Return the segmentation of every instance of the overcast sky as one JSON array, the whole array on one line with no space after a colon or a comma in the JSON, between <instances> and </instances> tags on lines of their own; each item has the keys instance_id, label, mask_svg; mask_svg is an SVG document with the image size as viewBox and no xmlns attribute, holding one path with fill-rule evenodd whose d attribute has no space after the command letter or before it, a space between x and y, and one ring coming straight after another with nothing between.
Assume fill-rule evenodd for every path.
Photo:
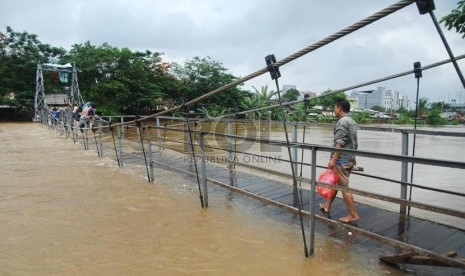
<instances>
[{"instance_id":1,"label":"overcast sky","mask_svg":"<svg viewBox=\"0 0 465 276\"><path fill-rule=\"evenodd\" d=\"M265 67L264 56L274 53L278 61L398 1L388 0L359 0L355 1L339 0L236 0L232 1L218 0L45 0L38 1L22 0L0 0L0 31L6 32L6 26L10 26L16 31L37 34L41 42L68 49L74 44L79 44L89 41L96 46L106 42L115 47L127 47L133 50L148 50L164 53L163 60L181 63L195 56L211 58L220 62L236 76L242 77ZM312 91L320 93L328 89L342 88L413 69L413 62L420 61L423 66L449 58L429 15L420 15L415 3L407 7L366 27L281 67L280 85L293 84L301 91ZM420 87L420 97L449 101L462 92L465 102L465 92L452 64L442 66L423 72ZM413 100L416 92L416 81L413 75L361 88L360 90L375 89L378 85L397 91ZM465 40L453 30L449 31L442 27L455 56L465 54ZM436 0L435 16L439 19L457 6L457 0ZM275 90L275 85L267 73L244 84L246 88L268 86ZM465 72L465 61L459 61L460 68Z\"/></svg>"}]
</instances>

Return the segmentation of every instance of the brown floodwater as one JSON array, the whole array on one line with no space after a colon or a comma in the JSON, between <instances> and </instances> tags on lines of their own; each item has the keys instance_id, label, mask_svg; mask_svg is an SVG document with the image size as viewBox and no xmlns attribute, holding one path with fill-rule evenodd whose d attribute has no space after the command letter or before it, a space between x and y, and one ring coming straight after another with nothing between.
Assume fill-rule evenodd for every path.
<instances>
[{"instance_id":1,"label":"brown floodwater","mask_svg":"<svg viewBox=\"0 0 465 276\"><path fill-rule=\"evenodd\" d=\"M158 169L154 172L156 180L153 184L147 182L143 167L126 165L119 169L117 163L109 157L99 158L93 150L84 151L81 145L59 137L38 124L30 123L0 123L0 130L0 275L240 275L404 275L404 273L380 263L376 254L349 242L336 240L321 234L316 235L315 257L304 258L300 230L296 221L285 215L274 215L265 208L270 208L243 197L220 191L210 194L210 207L204 211L200 207L195 182L191 179L175 173Z\"/></svg>"}]
</instances>

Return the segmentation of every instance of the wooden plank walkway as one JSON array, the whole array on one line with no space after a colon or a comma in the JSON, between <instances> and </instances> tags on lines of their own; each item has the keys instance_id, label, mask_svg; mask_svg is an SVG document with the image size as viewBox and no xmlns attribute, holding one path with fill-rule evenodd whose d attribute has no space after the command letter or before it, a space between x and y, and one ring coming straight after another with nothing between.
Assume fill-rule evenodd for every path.
<instances>
[{"instance_id":1,"label":"wooden plank walkway","mask_svg":"<svg viewBox=\"0 0 465 276\"><path fill-rule=\"evenodd\" d=\"M459 229L413 217L406 218L398 213L360 203L356 203L361 219L357 222L356 227L387 237L441 254L451 251L456 251L459 258L465 258L465 230ZM251 194L289 206L293 206L293 190L291 180L278 177L271 179L258 172L238 169L234 174L234 179L231 179L227 164L221 164L206 162L207 178L213 182L221 182L224 186L232 184L236 188ZM153 153L154 167L174 170L192 175L195 171L193 163L186 162L186 156L169 150L165 150L160 153ZM351 241L361 246L396 251L393 247L363 236L357 235ZM329 236L339 239L347 239L347 230L328 225L318 223L316 230L320 232L326 232ZM336 220L348 212L342 198L336 198L332 206L331 217ZM143 159L132 154L123 154L125 164L129 163L143 165ZM310 190L301 189L303 201L303 210L310 211ZM318 193L316 200L317 204L324 200ZM321 211L317 211L321 216L326 215ZM200 162L197 162L198 168L200 174Z\"/></svg>"},{"instance_id":2,"label":"wooden plank walkway","mask_svg":"<svg viewBox=\"0 0 465 276\"><path fill-rule=\"evenodd\" d=\"M457 251L459 258L465 258L465 231L463 230L413 217L407 219L398 213L359 203L355 203L362 219L355 224L360 228L423 248L427 249L440 254L450 251ZM259 172L255 173L244 172L236 170L234 183L237 188L284 204L289 206L293 206L293 197L292 180L281 180L277 176L275 181L268 178L260 177ZM162 165L169 166L173 166L179 169L193 173L193 165L184 162L184 156L177 156L171 153L164 152L161 154L154 154L154 161ZM226 184L231 182L229 170L225 164L206 163L207 171L207 177ZM347 213L347 209L342 199L338 197L333 204L331 212L331 217L337 219ZM301 190L303 200L302 205L304 210L310 211L310 190ZM325 200L317 194L317 204ZM200 171L200 162L198 165Z\"/></svg>"}]
</instances>

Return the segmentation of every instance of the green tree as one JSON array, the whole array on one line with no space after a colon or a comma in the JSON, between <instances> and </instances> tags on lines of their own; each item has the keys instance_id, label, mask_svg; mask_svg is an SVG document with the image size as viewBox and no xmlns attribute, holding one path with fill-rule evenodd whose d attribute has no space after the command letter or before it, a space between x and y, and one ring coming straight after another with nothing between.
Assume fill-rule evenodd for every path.
<instances>
[{"instance_id":1,"label":"green tree","mask_svg":"<svg viewBox=\"0 0 465 276\"><path fill-rule=\"evenodd\" d=\"M220 62L213 60L209 57L205 58L195 57L192 59L185 61L183 65L177 64L173 64L173 71L176 76L181 82L180 91L184 100L189 101L230 83L238 78L233 75L227 72L229 71ZM210 97L202 101L202 105L208 105L215 104L220 107L225 108L235 109L239 108L241 102L249 93L236 87L226 92ZM179 98L177 99L178 103L183 99Z\"/></svg>"},{"instance_id":2,"label":"green tree","mask_svg":"<svg viewBox=\"0 0 465 276\"><path fill-rule=\"evenodd\" d=\"M253 86L251 87L255 90L254 91L253 97L255 97L257 101L261 103L263 107L264 106L269 105L273 100L277 98L277 92L273 90L269 91L268 92L268 87L267 85L260 87L260 90Z\"/></svg>"},{"instance_id":3,"label":"green tree","mask_svg":"<svg viewBox=\"0 0 465 276\"><path fill-rule=\"evenodd\" d=\"M442 125L447 124L447 123L446 119L442 118L441 115L441 109L437 107L432 109L428 112L428 114L426 119L426 123L432 125Z\"/></svg>"},{"instance_id":4,"label":"green tree","mask_svg":"<svg viewBox=\"0 0 465 276\"><path fill-rule=\"evenodd\" d=\"M87 42L84 44L78 44L74 45L70 53L72 59L78 66L81 70L82 74L79 79L82 94L85 101L91 101L96 103L98 110L104 114L108 115L125 114L146 114L154 112L154 108L165 95L162 90L163 86L157 85L157 80L161 78L165 81L168 79L165 72L158 69L163 64L161 58L161 54L148 51L144 52L133 52L126 48L120 49L109 45L105 43L97 47ZM176 86L175 81L166 86Z\"/></svg>"},{"instance_id":5,"label":"green tree","mask_svg":"<svg viewBox=\"0 0 465 276\"><path fill-rule=\"evenodd\" d=\"M279 107L275 107L270 110L271 114L271 120L280 120L278 121L282 120L282 113Z\"/></svg>"},{"instance_id":6,"label":"green tree","mask_svg":"<svg viewBox=\"0 0 465 276\"><path fill-rule=\"evenodd\" d=\"M67 62L66 51L62 48L53 47L48 44L44 44L39 41L37 35L24 32L16 32L10 27L6 27L6 33L0 33L0 102L11 104L16 106L23 110L29 110L33 109L35 90L37 64L51 62L58 59ZM6 101L4 96L10 93L14 93L16 99ZM49 81L49 78L45 79L46 73L43 79ZM46 84L49 88L52 86Z\"/></svg>"},{"instance_id":7,"label":"green tree","mask_svg":"<svg viewBox=\"0 0 465 276\"><path fill-rule=\"evenodd\" d=\"M373 106L370 108L370 109L381 112L385 111L386 110L382 107L377 105Z\"/></svg>"},{"instance_id":8,"label":"green tree","mask_svg":"<svg viewBox=\"0 0 465 276\"><path fill-rule=\"evenodd\" d=\"M331 90L330 90L325 90L320 97L314 100L311 102L315 104L313 105L319 105L326 109L333 109L335 104L337 100L342 99L347 99L347 97L344 92L339 92L334 94L330 94L335 92Z\"/></svg>"},{"instance_id":9,"label":"green tree","mask_svg":"<svg viewBox=\"0 0 465 276\"><path fill-rule=\"evenodd\" d=\"M418 117L422 118L421 117L426 115L427 113L427 101L429 100L425 99L419 99L418 108L417 106L418 110Z\"/></svg>"},{"instance_id":10,"label":"green tree","mask_svg":"<svg viewBox=\"0 0 465 276\"><path fill-rule=\"evenodd\" d=\"M308 108L305 108L305 106L303 102L301 102L292 107L294 108L293 109L289 119L292 121L300 122L303 121L307 121L308 117L307 119Z\"/></svg>"},{"instance_id":11,"label":"green tree","mask_svg":"<svg viewBox=\"0 0 465 276\"><path fill-rule=\"evenodd\" d=\"M240 108L243 110L251 110L265 107L270 105L276 96L277 92L272 90L268 92L268 86L267 85L260 87L260 90L253 86L251 87L254 89L254 93L252 93L248 96L243 98L241 102ZM260 111L256 111L252 112L246 114L247 118L252 119L269 119L269 113L271 112L271 116L273 119L277 117L276 113L271 110L264 110Z\"/></svg>"},{"instance_id":12,"label":"green tree","mask_svg":"<svg viewBox=\"0 0 465 276\"><path fill-rule=\"evenodd\" d=\"M226 109L222 109L216 106L214 106L209 108L205 107L201 107L197 110L202 114L202 116L207 118L210 120L212 120L218 117L225 115L227 111Z\"/></svg>"},{"instance_id":13,"label":"green tree","mask_svg":"<svg viewBox=\"0 0 465 276\"><path fill-rule=\"evenodd\" d=\"M440 112L444 111L449 110L451 109L451 105L447 103L441 102L436 102L431 104L431 109L438 109L442 111Z\"/></svg>"},{"instance_id":14,"label":"green tree","mask_svg":"<svg viewBox=\"0 0 465 276\"><path fill-rule=\"evenodd\" d=\"M264 107L263 103L257 96L253 95L251 96L246 97L241 101L240 105L240 109L243 110L248 110L248 111ZM260 111L253 111L255 112L250 112L246 113L246 117L249 119L257 119L261 118L262 114Z\"/></svg>"},{"instance_id":15,"label":"green tree","mask_svg":"<svg viewBox=\"0 0 465 276\"><path fill-rule=\"evenodd\" d=\"M291 101L296 101L300 95L300 92L296 89L292 89L294 88L288 90L282 95L282 99L284 102Z\"/></svg>"},{"instance_id":16,"label":"green tree","mask_svg":"<svg viewBox=\"0 0 465 276\"><path fill-rule=\"evenodd\" d=\"M400 113L398 117L392 120L390 120L391 123L396 124L413 124L414 122L414 121L411 115L407 112L402 112L404 113Z\"/></svg>"},{"instance_id":17,"label":"green tree","mask_svg":"<svg viewBox=\"0 0 465 276\"><path fill-rule=\"evenodd\" d=\"M369 123L373 120L371 114L367 111L363 110L365 111L359 112L351 112L351 116L354 120L356 122L359 124L364 124Z\"/></svg>"},{"instance_id":18,"label":"green tree","mask_svg":"<svg viewBox=\"0 0 465 276\"><path fill-rule=\"evenodd\" d=\"M451 11L451 13L443 17L439 22L444 23L444 24L448 30L455 28L456 32L460 34L462 34L462 38L465 38L465 0L460 0L457 4L457 8Z\"/></svg>"}]
</instances>

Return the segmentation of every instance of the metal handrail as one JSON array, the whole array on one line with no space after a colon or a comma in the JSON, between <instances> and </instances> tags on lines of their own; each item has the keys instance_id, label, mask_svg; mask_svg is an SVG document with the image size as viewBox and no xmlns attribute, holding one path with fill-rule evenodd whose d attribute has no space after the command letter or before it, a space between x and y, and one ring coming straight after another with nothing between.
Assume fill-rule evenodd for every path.
<instances>
[{"instance_id":1,"label":"metal handrail","mask_svg":"<svg viewBox=\"0 0 465 276\"><path fill-rule=\"evenodd\" d=\"M439 166L456 168L465 169L465 162L444 160L440 159L433 159L420 157L416 157L392 154L372 152L368 151L345 149L337 149L333 147L315 144L295 142L291 142L290 145L297 148L309 150L314 148L320 151L331 152L350 153L359 156L390 160L393 161L402 161L419 164ZM249 138L244 136L224 134L220 133L191 130L192 133L199 134L220 136L224 138L241 139L244 141L248 141L262 143L277 146L286 146L285 142L278 140L255 138ZM177 128L173 128L157 126L150 126L150 128L159 129L166 129L172 131L177 131L186 132L187 130Z\"/></svg>"},{"instance_id":2,"label":"metal handrail","mask_svg":"<svg viewBox=\"0 0 465 276\"><path fill-rule=\"evenodd\" d=\"M312 144L300 143L291 143L292 146L301 148L303 149L330 152L349 152L359 156L390 160L404 162L413 162L419 164L465 169L465 162L442 160L407 156L363 151L343 149L336 149L332 147ZM233 135L211 132L198 131L192 130L195 134L219 136L225 138L229 138L242 139L242 140L269 144L276 145L285 146L285 143L281 141L266 139L250 138L243 136ZM393 179L383 178L383 180L401 184L414 186L432 191L450 194L463 197L465 196L463 193L458 193L435 188L431 188ZM273 157L260 155L253 153L249 153L240 151L209 146L204 146L207 148L226 151L231 151L237 153L245 154L267 158L271 160L290 162L289 160ZM149 128L160 129L168 129L172 131L185 132L185 130L177 128L171 128L154 126L150 126ZM400 201L394 203L400 203L414 207L418 207L421 203L413 202L412 204L399 198ZM380 195L373 195L363 191L363 195L379 199ZM263 169L255 166L248 165L249 168L257 170L261 170ZM311 166L311 164L294 161L291 163L303 164L307 166ZM380 177L356 173L357 174L366 177ZM301 178L302 182L310 183L308 179ZM286 177L283 173L278 173L276 174ZM360 191L353 190L355 193L360 194ZM451 214L447 210L442 213ZM465 214L464 215L460 214L455 216L463 217ZM391 198L387 197L385 198L392 202ZM182 141L175 141L178 143L185 143ZM420 209L432 209L428 207L422 208ZM315 165L318 167L323 168L323 166ZM350 187L349 191L353 191Z\"/></svg>"},{"instance_id":3,"label":"metal handrail","mask_svg":"<svg viewBox=\"0 0 465 276\"><path fill-rule=\"evenodd\" d=\"M357 151L341 149L336 149L331 147L313 144L295 142L290 144L294 148L300 148L304 150L310 150L315 153L319 151L328 152L332 152L336 151L343 152L350 152L356 155L374 158L384 159L402 162L414 162L420 164L427 164L437 166L443 166L462 169L465 169L465 163L463 162L433 159L413 157L365 151ZM393 197L386 196L350 188L332 187L338 190L346 190L362 196L368 197L408 206L448 215L464 218L465 214L464 212L421 203ZM385 242L398 247L415 251L424 254L442 258L441 256L435 253L415 246L407 243L378 235L367 230L356 228L352 226L339 223L316 214L304 211L304 215L346 228L351 231L357 232L380 241ZM224 139L238 139L260 143L269 144L277 146L285 146L284 142L279 140L250 138L238 135L232 135L212 132L192 130L192 133L201 137L211 135L217 137L221 137ZM187 132L183 129L158 126L145 126L148 130L153 129L180 132ZM299 181L306 183L311 183L312 187L321 186L327 186L327 184L316 182L313 178L312 180L303 177L299 177ZM224 187L232 189L245 194L250 194L246 191L232 187ZM452 259L444 259L444 261L457 265ZM223 185L218 182L209 178L208 181ZM313 164L306 164L308 167L312 165L316 167L316 160ZM55 128L63 128L62 124L58 124ZM180 144L185 144L185 141L175 141ZM282 206L293 211L291 206ZM225 151L229 151L233 149L226 149L218 148ZM283 205L280 203L276 202L271 204ZM202 147L199 143L194 147ZM259 198L260 196L256 195L251 197ZM87 132L92 129L84 129ZM271 159L275 157L265 156ZM245 152L239 152L245 154L250 154ZM139 157L137 154L130 154ZM204 153L201 152L199 158ZM205 181L208 180L205 175ZM313 187L312 192L315 192ZM101 126L96 129L102 128Z\"/></svg>"}]
</instances>

